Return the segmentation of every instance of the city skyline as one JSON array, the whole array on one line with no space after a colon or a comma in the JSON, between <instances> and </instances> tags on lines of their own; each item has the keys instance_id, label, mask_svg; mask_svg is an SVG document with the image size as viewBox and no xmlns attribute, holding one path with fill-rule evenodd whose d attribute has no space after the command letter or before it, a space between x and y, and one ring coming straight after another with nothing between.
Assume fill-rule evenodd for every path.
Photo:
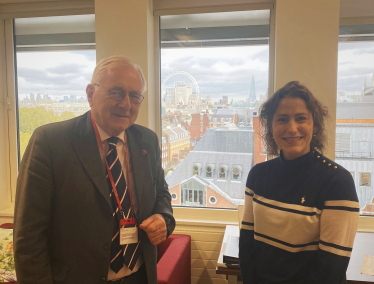
<instances>
[{"instance_id":1,"label":"city skyline","mask_svg":"<svg viewBox=\"0 0 374 284\"><path fill-rule=\"evenodd\" d=\"M268 46L257 46L253 47L192 48L176 49L161 49L161 79L165 78L168 74L176 70L184 70L190 73L197 81L203 98L209 95L212 101L217 101L226 95L231 99L243 101L249 97L251 79L253 75L255 80L257 98L267 93L268 77ZM31 93L43 95L47 94L55 101L61 100L65 96L74 95L78 97L86 97L85 91L86 85L90 82L93 70L96 64L96 50L86 50L84 51L47 52L17 52L17 58L18 92L20 101ZM370 87L374 66L374 56L369 57L368 54L374 54L374 43L368 42L343 42L339 44L337 86L339 91L345 92L347 96L360 95L365 81ZM187 84L193 86L192 82L187 76L175 75L167 82L166 87L172 86L175 81L183 81Z\"/></svg>"}]
</instances>

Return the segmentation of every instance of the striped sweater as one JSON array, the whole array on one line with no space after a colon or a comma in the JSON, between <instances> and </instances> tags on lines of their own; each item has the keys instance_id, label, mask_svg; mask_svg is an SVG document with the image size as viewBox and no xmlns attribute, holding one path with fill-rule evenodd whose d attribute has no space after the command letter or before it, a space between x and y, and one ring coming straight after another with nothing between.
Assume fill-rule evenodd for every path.
<instances>
[{"instance_id":1,"label":"striped sweater","mask_svg":"<svg viewBox=\"0 0 374 284\"><path fill-rule=\"evenodd\" d=\"M353 179L349 172L316 151L312 151L305 155L293 160L285 160L282 155L275 159L254 166L248 176L245 195L245 205L240 235L239 256L241 272L244 284L271 284L276 283L299 284L338 284L345 283L345 275L351 253L358 222L359 212L359 205Z\"/></svg>"}]
</instances>

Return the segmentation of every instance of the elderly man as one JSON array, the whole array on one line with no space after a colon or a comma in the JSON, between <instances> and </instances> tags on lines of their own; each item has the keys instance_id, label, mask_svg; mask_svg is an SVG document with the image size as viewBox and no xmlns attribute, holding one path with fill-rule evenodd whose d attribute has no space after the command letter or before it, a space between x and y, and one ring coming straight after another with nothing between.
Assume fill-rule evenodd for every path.
<instances>
[{"instance_id":1,"label":"elderly man","mask_svg":"<svg viewBox=\"0 0 374 284\"><path fill-rule=\"evenodd\" d=\"M140 68L124 57L110 57L100 62L95 69L91 82L86 89L87 96L91 110L83 115L68 121L46 125L35 130L23 157L18 178L15 211L14 234L14 250L18 284L46 284L59 283L63 284L138 283L157 283L157 245L166 239L176 225L172 214L171 199L164 177L159 146L156 134L148 129L135 124L146 87L145 79Z\"/></svg>"}]
</instances>

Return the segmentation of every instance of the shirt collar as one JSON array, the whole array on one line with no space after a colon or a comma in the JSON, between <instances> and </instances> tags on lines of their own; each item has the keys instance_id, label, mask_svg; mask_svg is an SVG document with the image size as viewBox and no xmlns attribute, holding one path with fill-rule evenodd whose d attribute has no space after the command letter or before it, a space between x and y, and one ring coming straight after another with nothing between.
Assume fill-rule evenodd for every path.
<instances>
[{"instance_id":1,"label":"shirt collar","mask_svg":"<svg viewBox=\"0 0 374 284\"><path fill-rule=\"evenodd\" d=\"M310 164L313 159L314 155L314 152L312 148L307 154L304 154L304 155L292 160L286 160L284 157L282 149L280 152L280 156L279 157L282 164L283 165L287 167L302 167Z\"/></svg>"},{"instance_id":2,"label":"shirt collar","mask_svg":"<svg viewBox=\"0 0 374 284\"><path fill-rule=\"evenodd\" d=\"M102 142L103 141L104 141L111 137L111 136L108 135L105 131L101 129L99 125L96 123L97 128ZM118 136L115 137L118 137L124 144L124 139L125 131L121 132Z\"/></svg>"}]
</instances>

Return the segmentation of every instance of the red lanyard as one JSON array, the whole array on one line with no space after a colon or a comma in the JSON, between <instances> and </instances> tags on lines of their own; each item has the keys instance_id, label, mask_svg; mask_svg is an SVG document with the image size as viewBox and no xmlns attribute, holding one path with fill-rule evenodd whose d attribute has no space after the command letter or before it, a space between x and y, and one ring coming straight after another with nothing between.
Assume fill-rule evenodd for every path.
<instances>
[{"instance_id":1,"label":"red lanyard","mask_svg":"<svg viewBox=\"0 0 374 284\"><path fill-rule=\"evenodd\" d=\"M103 153L106 166L108 174L117 203L119 211L123 218L123 219L127 219L123 211L116 188L110 169L110 168L105 157L106 156L103 147L99 132L98 131L96 124L92 115L91 113L91 119L96 135L98 141L102 152ZM131 195L130 185L130 181L128 153L126 134L124 134L125 140L125 158L127 166L126 169L127 185L128 191L130 198L130 203L131 207L133 207Z\"/></svg>"}]
</instances>

